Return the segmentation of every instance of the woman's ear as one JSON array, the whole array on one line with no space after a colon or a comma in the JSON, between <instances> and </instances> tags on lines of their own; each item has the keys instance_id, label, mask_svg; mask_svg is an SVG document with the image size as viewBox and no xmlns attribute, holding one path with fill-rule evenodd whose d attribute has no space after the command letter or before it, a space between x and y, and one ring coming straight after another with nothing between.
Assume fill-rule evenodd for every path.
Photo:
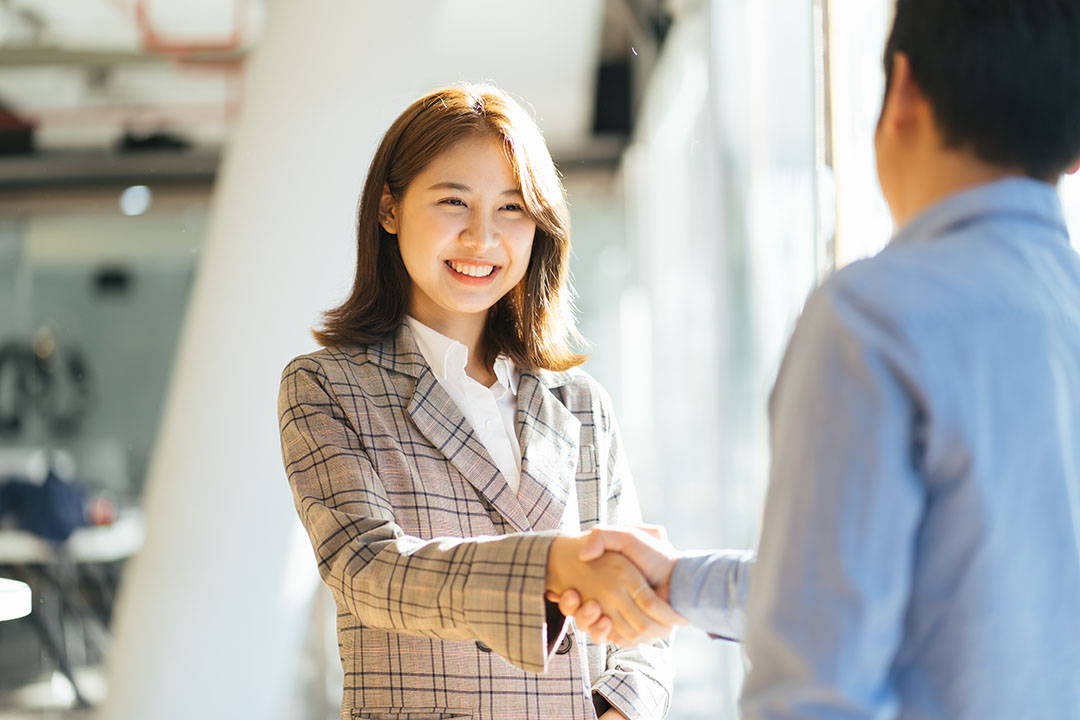
<instances>
[{"instance_id":1,"label":"woman's ear","mask_svg":"<svg viewBox=\"0 0 1080 720\"><path fill-rule=\"evenodd\" d=\"M382 193L379 204L379 223L389 234L398 234L397 204L387 184L384 184Z\"/></svg>"}]
</instances>

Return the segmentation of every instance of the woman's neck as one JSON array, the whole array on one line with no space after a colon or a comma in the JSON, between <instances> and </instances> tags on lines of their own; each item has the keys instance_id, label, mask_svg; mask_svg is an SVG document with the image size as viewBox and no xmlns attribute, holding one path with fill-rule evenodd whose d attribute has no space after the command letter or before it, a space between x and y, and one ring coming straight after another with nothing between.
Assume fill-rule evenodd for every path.
<instances>
[{"instance_id":1,"label":"woman's neck","mask_svg":"<svg viewBox=\"0 0 1080 720\"><path fill-rule=\"evenodd\" d=\"M483 338L487 317L487 312L468 315L456 313L427 312L423 309L415 307L410 310L410 315L420 322L441 334L465 345L468 351L468 360L465 370L468 376L487 387L493 385L497 380L492 367L484 365Z\"/></svg>"}]
</instances>

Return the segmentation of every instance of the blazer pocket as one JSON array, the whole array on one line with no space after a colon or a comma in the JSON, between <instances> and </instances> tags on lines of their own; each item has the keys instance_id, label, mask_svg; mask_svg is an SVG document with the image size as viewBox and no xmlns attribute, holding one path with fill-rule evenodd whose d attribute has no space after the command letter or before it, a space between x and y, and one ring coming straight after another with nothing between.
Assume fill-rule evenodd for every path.
<instances>
[{"instance_id":1,"label":"blazer pocket","mask_svg":"<svg viewBox=\"0 0 1080 720\"><path fill-rule=\"evenodd\" d=\"M581 445L579 449L579 460L577 470L578 477L585 476L595 476L597 472L598 466L596 455L596 450L594 445Z\"/></svg>"}]
</instances>

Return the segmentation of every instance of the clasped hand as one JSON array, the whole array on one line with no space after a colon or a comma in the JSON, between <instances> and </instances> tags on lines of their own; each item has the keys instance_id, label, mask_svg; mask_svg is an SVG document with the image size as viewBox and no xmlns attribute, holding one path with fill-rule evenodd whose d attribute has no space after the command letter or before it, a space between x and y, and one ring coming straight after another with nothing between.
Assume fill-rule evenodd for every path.
<instances>
[{"instance_id":1,"label":"clasped hand","mask_svg":"<svg viewBox=\"0 0 1080 720\"><path fill-rule=\"evenodd\" d=\"M551 546L547 576L547 598L558 603L563 615L574 617L578 628L588 631L594 642L612 642L625 646L633 646L667 636L675 627L687 625L687 621L670 607L668 600L670 578L679 554L664 540L660 528L625 528L595 527L583 535L557 537Z\"/></svg>"}]
</instances>

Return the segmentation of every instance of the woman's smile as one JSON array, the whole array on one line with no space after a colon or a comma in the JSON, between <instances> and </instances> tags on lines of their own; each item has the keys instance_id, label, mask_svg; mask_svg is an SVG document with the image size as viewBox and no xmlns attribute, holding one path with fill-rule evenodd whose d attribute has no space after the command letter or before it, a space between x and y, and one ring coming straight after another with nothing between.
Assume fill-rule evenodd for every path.
<instances>
[{"instance_id":1,"label":"woman's smile","mask_svg":"<svg viewBox=\"0 0 1080 720\"><path fill-rule=\"evenodd\" d=\"M444 261L450 272L452 277L470 285L482 285L492 281L500 268L498 265L468 260L456 260L452 259Z\"/></svg>"}]
</instances>

